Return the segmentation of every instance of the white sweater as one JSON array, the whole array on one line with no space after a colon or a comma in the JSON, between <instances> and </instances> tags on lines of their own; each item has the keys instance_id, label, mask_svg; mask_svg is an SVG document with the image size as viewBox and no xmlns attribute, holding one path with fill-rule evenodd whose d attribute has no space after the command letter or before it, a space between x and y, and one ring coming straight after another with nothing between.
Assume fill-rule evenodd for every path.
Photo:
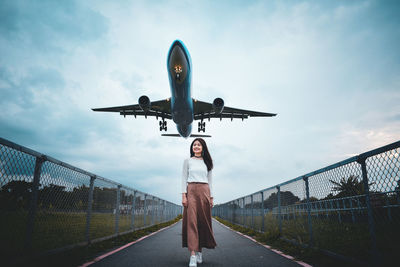
<instances>
[{"instance_id":1,"label":"white sweater","mask_svg":"<svg viewBox=\"0 0 400 267\"><path fill-rule=\"evenodd\" d=\"M194 182L207 183L209 184L210 192L210 196L213 197L212 182L212 170L208 171L206 165L203 160L204 159L189 158L184 160L183 166L182 177L182 193L187 193L187 183Z\"/></svg>"}]
</instances>

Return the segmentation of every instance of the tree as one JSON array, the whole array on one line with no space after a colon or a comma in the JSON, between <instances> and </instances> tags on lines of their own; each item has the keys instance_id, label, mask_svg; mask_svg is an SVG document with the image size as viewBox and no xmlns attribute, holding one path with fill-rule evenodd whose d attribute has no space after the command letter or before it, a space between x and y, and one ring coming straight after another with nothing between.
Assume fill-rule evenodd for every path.
<instances>
[{"instance_id":1,"label":"tree","mask_svg":"<svg viewBox=\"0 0 400 267\"><path fill-rule=\"evenodd\" d=\"M332 191L339 192L335 197L344 197L348 196L361 195L365 192L363 184L361 180L359 182L358 176L354 175L350 175L347 179L344 177L341 178L339 182L337 182L333 180L329 180L334 186L332 187ZM374 183L369 184L370 185Z\"/></svg>"},{"instance_id":2,"label":"tree","mask_svg":"<svg viewBox=\"0 0 400 267\"><path fill-rule=\"evenodd\" d=\"M281 191L280 194L281 194L280 199L281 197L281 206L286 206L294 204L300 201L300 199L291 192L289 191ZM277 193L273 193L265 200L264 201L264 207L268 209L271 209L278 206L278 195Z\"/></svg>"},{"instance_id":3,"label":"tree","mask_svg":"<svg viewBox=\"0 0 400 267\"><path fill-rule=\"evenodd\" d=\"M28 208L32 190L32 183L24 181L11 181L0 188L0 209L5 210L9 210L26 209Z\"/></svg>"}]
</instances>

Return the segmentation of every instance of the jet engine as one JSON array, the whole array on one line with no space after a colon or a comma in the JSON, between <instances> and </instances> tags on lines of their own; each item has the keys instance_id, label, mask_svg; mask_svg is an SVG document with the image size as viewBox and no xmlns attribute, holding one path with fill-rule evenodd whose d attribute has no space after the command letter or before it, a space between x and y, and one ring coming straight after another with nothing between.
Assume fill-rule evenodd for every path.
<instances>
[{"instance_id":1,"label":"jet engine","mask_svg":"<svg viewBox=\"0 0 400 267\"><path fill-rule=\"evenodd\" d=\"M138 99L138 102L141 109L145 112L147 112L151 107L151 103L149 97L145 95L144 95L142 96Z\"/></svg>"},{"instance_id":2,"label":"jet engine","mask_svg":"<svg viewBox=\"0 0 400 267\"><path fill-rule=\"evenodd\" d=\"M222 112L224 108L224 102L222 98L215 98L212 105L213 107L214 112L217 114L223 113Z\"/></svg>"}]
</instances>

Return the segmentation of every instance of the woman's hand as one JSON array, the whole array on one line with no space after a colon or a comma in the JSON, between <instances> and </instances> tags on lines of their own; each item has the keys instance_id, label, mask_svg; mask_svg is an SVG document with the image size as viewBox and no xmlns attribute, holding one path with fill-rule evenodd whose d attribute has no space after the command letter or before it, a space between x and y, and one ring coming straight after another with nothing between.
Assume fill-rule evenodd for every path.
<instances>
[{"instance_id":1,"label":"woman's hand","mask_svg":"<svg viewBox=\"0 0 400 267\"><path fill-rule=\"evenodd\" d=\"M213 197L211 197L210 200L210 206L213 207Z\"/></svg>"},{"instance_id":2,"label":"woman's hand","mask_svg":"<svg viewBox=\"0 0 400 267\"><path fill-rule=\"evenodd\" d=\"M182 197L182 205L185 207L187 207L187 198L185 194L183 194Z\"/></svg>"}]
</instances>

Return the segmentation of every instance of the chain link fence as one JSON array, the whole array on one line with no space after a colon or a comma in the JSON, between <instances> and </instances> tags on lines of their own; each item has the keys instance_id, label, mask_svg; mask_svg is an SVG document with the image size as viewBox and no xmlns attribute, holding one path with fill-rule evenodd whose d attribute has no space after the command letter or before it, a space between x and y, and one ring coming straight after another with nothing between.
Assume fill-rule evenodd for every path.
<instances>
[{"instance_id":1,"label":"chain link fence","mask_svg":"<svg viewBox=\"0 0 400 267\"><path fill-rule=\"evenodd\" d=\"M213 215L229 221L264 233L269 237L279 237L301 245L311 246L331 255L363 264L367 263L377 265L394 261L400 248L400 141L388 145L359 155L261 191L213 207Z\"/></svg>"},{"instance_id":2,"label":"chain link fence","mask_svg":"<svg viewBox=\"0 0 400 267\"><path fill-rule=\"evenodd\" d=\"M22 252L39 253L60 250L79 245L83 245L114 237L118 235L174 219L181 213L181 206L125 186L93 174L16 144L4 139L0 138L0 249L2 256L9 258L18 257Z\"/></svg>"}]
</instances>

